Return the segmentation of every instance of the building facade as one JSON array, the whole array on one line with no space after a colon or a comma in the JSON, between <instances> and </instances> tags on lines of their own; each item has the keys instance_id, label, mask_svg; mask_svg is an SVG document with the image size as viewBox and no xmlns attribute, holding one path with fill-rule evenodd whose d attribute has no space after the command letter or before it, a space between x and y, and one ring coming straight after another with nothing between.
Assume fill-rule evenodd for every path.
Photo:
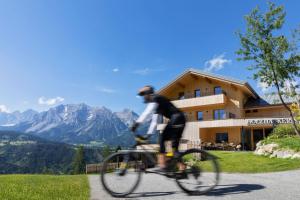
<instances>
[{"instance_id":1,"label":"building facade","mask_svg":"<svg viewBox=\"0 0 300 200\"><path fill-rule=\"evenodd\" d=\"M270 134L272 130L277 124L286 123L291 123L288 111L280 104L275 102L271 103L261 98L247 82L227 77L209 73L193 69L189 69L167 85L158 91L158 93L170 99L175 106L179 108L185 113L187 120L186 127L183 136L181 147L185 149L191 146L198 146L204 143L229 143L237 145L241 145L244 150L254 150L257 142ZM166 123L166 118L164 122L158 126L159 131L163 129Z\"/></svg>"}]
</instances>

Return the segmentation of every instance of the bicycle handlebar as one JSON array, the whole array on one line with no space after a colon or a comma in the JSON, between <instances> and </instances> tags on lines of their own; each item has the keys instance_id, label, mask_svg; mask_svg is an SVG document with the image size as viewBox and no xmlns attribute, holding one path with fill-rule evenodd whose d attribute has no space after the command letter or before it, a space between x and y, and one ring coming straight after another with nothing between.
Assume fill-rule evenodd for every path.
<instances>
[{"instance_id":1,"label":"bicycle handlebar","mask_svg":"<svg viewBox=\"0 0 300 200\"><path fill-rule=\"evenodd\" d=\"M144 144L149 144L149 140L154 134L141 135L131 131L133 135L135 138L136 144L133 146L136 146Z\"/></svg>"}]
</instances>

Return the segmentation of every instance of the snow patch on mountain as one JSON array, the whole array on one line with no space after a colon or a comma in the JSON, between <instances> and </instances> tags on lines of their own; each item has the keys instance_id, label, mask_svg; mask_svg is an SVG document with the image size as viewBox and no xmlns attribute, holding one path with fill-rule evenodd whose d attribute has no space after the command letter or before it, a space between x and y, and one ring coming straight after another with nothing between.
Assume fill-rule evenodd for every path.
<instances>
[{"instance_id":1,"label":"snow patch on mountain","mask_svg":"<svg viewBox=\"0 0 300 200\"><path fill-rule=\"evenodd\" d=\"M137 120L139 116L133 111L129 109L124 109L123 111L119 112L115 112L115 113L122 121L124 123L128 126L130 126L133 122Z\"/></svg>"}]
</instances>

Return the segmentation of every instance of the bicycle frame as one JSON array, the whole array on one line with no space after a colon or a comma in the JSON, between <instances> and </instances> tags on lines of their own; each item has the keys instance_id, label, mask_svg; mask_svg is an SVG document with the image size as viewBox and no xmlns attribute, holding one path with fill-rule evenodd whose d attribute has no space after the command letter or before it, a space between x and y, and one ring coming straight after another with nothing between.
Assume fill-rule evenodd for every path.
<instances>
[{"instance_id":1,"label":"bicycle frame","mask_svg":"<svg viewBox=\"0 0 300 200\"><path fill-rule=\"evenodd\" d=\"M126 163L130 160L130 156L134 155L137 160L140 155L144 155L146 158L146 159L150 160L151 163L157 163L157 161L156 156L151 155L154 153L157 154L158 152L153 149L154 150L148 150L141 145L149 144L148 141L145 143L139 143L136 139L136 144L132 146L132 149L128 150L121 150L117 152L123 153L125 154L124 157L124 162L126 162ZM141 150L135 149L138 145L139 146L142 148Z\"/></svg>"},{"instance_id":2,"label":"bicycle frame","mask_svg":"<svg viewBox=\"0 0 300 200\"><path fill-rule=\"evenodd\" d=\"M124 170L127 166L125 163L129 163L130 157L130 156L134 156L136 158L134 159L139 159L140 154L141 155L143 155L147 158L146 159L150 160L151 163L157 163L157 159L156 156L151 155L154 153L156 154L159 152L155 150L148 150L142 146L149 144L149 139L142 143L138 140L136 139L136 144L131 147L132 148L134 149L129 150L122 150L118 152L123 153L124 153L124 161L122 162L126 162L123 164ZM145 169L144 173L152 173L166 176L170 178L174 178L171 171L168 173L158 172L152 171L148 171ZM136 146L140 146L142 148L139 150L134 148L138 147ZM136 138L138 138L137 137L134 133L135 137ZM172 159L171 157L170 159Z\"/></svg>"}]
</instances>

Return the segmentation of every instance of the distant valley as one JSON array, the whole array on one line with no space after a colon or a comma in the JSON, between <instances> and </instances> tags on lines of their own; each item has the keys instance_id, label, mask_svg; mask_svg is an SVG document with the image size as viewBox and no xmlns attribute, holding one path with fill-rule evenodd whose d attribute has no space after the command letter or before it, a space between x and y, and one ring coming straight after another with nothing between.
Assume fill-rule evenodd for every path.
<instances>
[{"instance_id":1,"label":"distant valley","mask_svg":"<svg viewBox=\"0 0 300 200\"><path fill-rule=\"evenodd\" d=\"M45 139L35 136L27 134L20 133L12 131L0 131L0 174L19 173L44 173L65 174L72 173L73 167L72 165L76 151L76 146L68 144L57 142L49 141ZM86 163L96 163L100 162L103 158L101 148L88 148L86 147L84 151L84 159Z\"/></svg>"}]
</instances>

